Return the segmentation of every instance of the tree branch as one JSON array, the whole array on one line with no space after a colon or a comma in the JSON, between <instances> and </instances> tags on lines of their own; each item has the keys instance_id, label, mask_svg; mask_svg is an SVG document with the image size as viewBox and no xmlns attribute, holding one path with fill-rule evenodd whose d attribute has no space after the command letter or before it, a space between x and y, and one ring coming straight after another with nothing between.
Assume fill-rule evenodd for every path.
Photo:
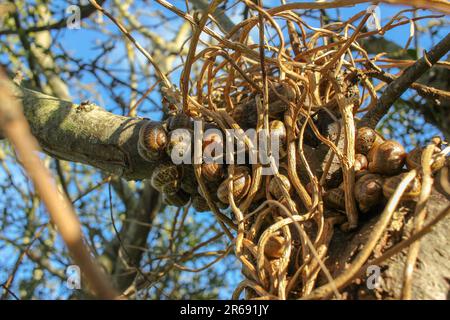
<instances>
[{"instance_id":1,"label":"tree branch","mask_svg":"<svg viewBox=\"0 0 450 320\"><path fill-rule=\"evenodd\" d=\"M119 176L129 180L141 180L149 177L157 163L151 163L142 159L137 150L138 135L140 127L145 121L140 118L130 118L113 114L94 104L78 105L20 87L16 87L16 95L22 99L23 106L25 115L31 127L32 132L45 152L51 156L59 159L87 164L97 168L105 172Z\"/></svg>"},{"instance_id":2,"label":"tree branch","mask_svg":"<svg viewBox=\"0 0 450 320\"><path fill-rule=\"evenodd\" d=\"M411 85L413 83L427 71L450 50L450 32L433 48L423 57L418 60L411 66L406 69L403 74L394 81L389 84L379 99L375 107L366 113L359 124L359 126L368 126L374 129L383 116L387 114L392 105Z\"/></svg>"}]
</instances>

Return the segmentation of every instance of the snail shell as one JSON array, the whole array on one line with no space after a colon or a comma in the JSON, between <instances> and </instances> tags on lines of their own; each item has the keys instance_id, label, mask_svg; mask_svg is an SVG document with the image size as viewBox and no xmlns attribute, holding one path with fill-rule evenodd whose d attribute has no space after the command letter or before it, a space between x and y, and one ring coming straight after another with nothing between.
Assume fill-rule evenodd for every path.
<instances>
[{"instance_id":1,"label":"snail shell","mask_svg":"<svg viewBox=\"0 0 450 320\"><path fill-rule=\"evenodd\" d=\"M268 239L264 248L264 252L267 258L272 259L280 259L283 254L284 248L286 241L282 236L276 235L274 236L273 236Z\"/></svg>"},{"instance_id":2,"label":"snail shell","mask_svg":"<svg viewBox=\"0 0 450 320\"><path fill-rule=\"evenodd\" d=\"M377 174L366 174L358 180L355 185L355 198L361 211L366 212L368 211L382 200L383 188L383 180L381 176Z\"/></svg>"},{"instance_id":3,"label":"snail shell","mask_svg":"<svg viewBox=\"0 0 450 320\"><path fill-rule=\"evenodd\" d=\"M180 168L173 164L164 163L155 168L151 176L150 181L151 185L158 191L162 193L171 194L175 193L179 190L181 182L181 178L182 176Z\"/></svg>"},{"instance_id":4,"label":"snail shell","mask_svg":"<svg viewBox=\"0 0 450 320\"><path fill-rule=\"evenodd\" d=\"M162 198L162 200L165 204L178 207L182 207L186 205L189 201L190 199L190 195L184 191L180 189L176 193L172 194L169 194L163 193Z\"/></svg>"},{"instance_id":5,"label":"snail shell","mask_svg":"<svg viewBox=\"0 0 450 320\"><path fill-rule=\"evenodd\" d=\"M235 168L234 173L232 180L233 186L233 191L234 201L237 202L242 199L246 195L250 188L251 183L251 179L250 170L246 167L240 166ZM217 192L217 196L220 201L226 204L229 204L228 197L229 192L228 187L229 182L226 178L219 186Z\"/></svg>"},{"instance_id":6,"label":"snail shell","mask_svg":"<svg viewBox=\"0 0 450 320\"><path fill-rule=\"evenodd\" d=\"M211 162L213 163L203 163L202 166L202 176L207 180L211 182L217 181L221 179L222 178L224 174L223 165L215 162Z\"/></svg>"},{"instance_id":7,"label":"snail shell","mask_svg":"<svg viewBox=\"0 0 450 320\"><path fill-rule=\"evenodd\" d=\"M406 173L403 173L398 175L390 177L386 179L383 185L383 193L386 198L390 198L404 177ZM415 198L420 195L421 189L421 183L417 177L411 181L408 185L405 191L402 196L401 200L411 200Z\"/></svg>"},{"instance_id":8,"label":"snail shell","mask_svg":"<svg viewBox=\"0 0 450 320\"><path fill-rule=\"evenodd\" d=\"M192 129L192 122L189 116L188 116L184 113L180 112L168 118L167 122L169 131L175 130L181 128Z\"/></svg>"},{"instance_id":9,"label":"snail shell","mask_svg":"<svg viewBox=\"0 0 450 320\"><path fill-rule=\"evenodd\" d=\"M192 197L192 207L198 212L204 212L209 211L211 210L207 202L203 197L198 194L194 194Z\"/></svg>"},{"instance_id":10,"label":"snail shell","mask_svg":"<svg viewBox=\"0 0 450 320\"><path fill-rule=\"evenodd\" d=\"M356 153L361 153L359 154L367 155L372 148L379 144L383 142L383 140L379 134L374 130L368 127L362 127L357 130L355 140L355 149Z\"/></svg>"},{"instance_id":11,"label":"snail shell","mask_svg":"<svg viewBox=\"0 0 450 320\"><path fill-rule=\"evenodd\" d=\"M368 161L365 155L361 154L356 154L355 157L354 169L355 171L356 172L367 169L368 167Z\"/></svg>"},{"instance_id":12,"label":"snail shell","mask_svg":"<svg viewBox=\"0 0 450 320\"><path fill-rule=\"evenodd\" d=\"M291 189L291 184L288 178L284 175L280 174L281 175L278 175L279 180L278 182L276 177L273 177L270 181L269 186L269 190L272 195L277 199L279 199L284 196L283 195L283 191L282 190L279 181L288 192L289 193Z\"/></svg>"},{"instance_id":13,"label":"snail shell","mask_svg":"<svg viewBox=\"0 0 450 320\"><path fill-rule=\"evenodd\" d=\"M425 148L420 147L416 147L406 155L406 164L408 169L410 170L415 169L421 166L421 160L422 154ZM433 162L431 166L431 170L434 172L440 170L445 164L445 157L441 157L439 158L438 158ZM438 153L441 151L440 148L436 147L434 153Z\"/></svg>"},{"instance_id":14,"label":"snail shell","mask_svg":"<svg viewBox=\"0 0 450 320\"><path fill-rule=\"evenodd\" d=\"M214 202L218 202L220 201L218 197L217 198L217 193L211 191L218 189L220 182L218 181L213 182L205 181L205 186L208 191L211 198ZM201 189L199 185L196 192L202 197L206 199L206 197L202 190Z\"/></svg>"},{"instance_id":15,"label":"snail shell","mask_svg":"<svg viewBox=\"0 0 450 320\"><path fill-rule=\"evenodd\" d=\"M345 209L345 191L341 188L334 188L329 190L324 194L323 198L324 204L328 207L343 210Z\"/></svg>"},{"instance_id":16,"label":"snail shell","mask_svg":"<svg viewBox=\"0 0 450 320\"><path fill-rule=\"evenodd\" d=\"M160 158L168 142L167 132L163 125L158 122L149 121L142 126L141 127L139 132L138 149L139 154L147 161L152 161L156 160Z\"/></svg>"},{"instance_id":17,"label":"snail shell","mask_svg":"<svg viewBox=\"0 0 450 320\"><path fill-rule=\"evenodd\" d=\"M401 170L403 166L405 161L406 153L402 145L395 141L391 140L387 140L371 149L368 156L369 164L368 168L370 172L374 173L378 173L388 175L393 175L398 174Z\"/></svg>"}]
</instances>

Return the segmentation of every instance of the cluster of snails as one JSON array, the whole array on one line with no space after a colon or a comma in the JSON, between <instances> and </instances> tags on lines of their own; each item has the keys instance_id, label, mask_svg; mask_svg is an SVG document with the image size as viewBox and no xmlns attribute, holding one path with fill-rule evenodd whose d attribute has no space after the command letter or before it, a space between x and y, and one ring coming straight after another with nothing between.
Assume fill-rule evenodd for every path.
<instances>
[{"instance_id":1,"label":"cluster of snails","mask_svg":"<svg viewBox=\"0 0 450 320\"><path fill-rule=\"evenodd\" d=\"M356 153L354 166L355 170L355 183L354 194L356 202L360 211L364 213L383 201L383 197L388 199L393 193L404 177L405 173L403 168L405 164L408 170L416 169L420 166L422 152L425 148L417 147L407 153L402 145L396 141L392 140L386 140L373 129L366 127L361 127L356 131L355 148ZM324 201L325 205L337 209L345 209L345 198L343 184L337 188L334 188L327 191L324 195ZM416 177L409 185L402 196L402 200L413 200L421 193L421 182L419 177ZM432 171L436 171L444 166L445 159L441 158L433 163L431 167ZM440 152L440 147L436 145L436 153Z\"/></svg>"}]
</instances>

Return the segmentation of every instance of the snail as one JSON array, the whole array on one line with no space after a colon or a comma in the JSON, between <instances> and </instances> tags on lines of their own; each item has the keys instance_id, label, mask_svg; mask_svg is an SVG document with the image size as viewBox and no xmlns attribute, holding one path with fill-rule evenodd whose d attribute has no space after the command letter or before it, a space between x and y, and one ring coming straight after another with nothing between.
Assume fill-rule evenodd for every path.
<instances>
[{"instance_id":1,"label":"snail","mask_svg":"<svg viewBox=\"0 0 450 320\"><path fill-rule=\"evenodd\" d=\"M422 154L425 148L421 147L416 147L406 155L406 164L408 169L410 170L415 169L421 166L421 160ZM445 164L445 157L438 157L431 165L431 170L434 172L440 170ZM435 146L434 154L438 153L441 151L439 147Z\"/></svg>"},{"instance_id":2,"label":"snail","mask_svg":"<svg viewBox=\"0 0 450 320\"><path fill-rule=\"evenodd\" d=\"M204 212L209 211L211 210L206 200L199 194L194 194L192 197L192 207L198 212Z\"/></svg>"},{"instance_id":3,"label":"snail","mask_svg":"<svg viewBox=\"0 0 450 320\"><path fill-rule=\"evenodd\" d=\"M190 159L191 154L193 149L192 147L193 135L191 130L187 129L176 129L175 131L171 131L168 136L168 142L166 147L166 151L169 157L173 159L185 159L186 157Z\"/></svg>"},{"instance_id":4,"label":"snail","mask_svg":"<svg viewBox=\"0 0 450 320\"><path fill-rule=\"evenodd\" d=\"M394 175L400 173L405 161L406 153L402 145L396 141L390 140L386 141L373 147L370 151L368 157L369 163L368 167L370 172L374 173L378 173L388 175Z\"/></svg>"},{"instance_id":5,"label":"snail","mask_svg":"<svg viewBox=\"0 0 450 320\"><path fill-rule=\"evenodd\" d=\"M217 193L211 191L215 190L219 190L218 189L220 182L221 181L216 181L212 182L208 181L204 181L206 189L208 192L213 202L220 202L219 197L218 199ZM197 189L197 193L202 197L205 199L206 199L206 197L199 185Z\"/></svg>"},{"instance_id":6,"label":"snail","mask_svg":"<svg viewBox=\"0 0 450 320\"><path fill-rule=\"evenodd\" d=\"M250 171L247 167L243 166L239 166L235 168L234 173L232 180L233 186L233 196L235 202L239 201L246 195L249 190L251 183L251 178ZM217 190L217 196L220 201L226 204L230 203L228 199L229 193L228 187L229 179L225 179L219 186Z\"/></svg>"},{"instance_id":7,"label":"snail","mask_svg":"<svg viewBox=\"0 0 450 320\"><path fill-rule=\"evenodd\" d=\"M283 252L283 249L286 241L284 237L277 235L273 235L275 236L272 236L268 239L264 248L264 252L268 259L278 259L282 256Z\"/></svg>"},{"instance_id":8,"label":"snail","mask_svg":"<svg viewBox=\"0 0 450 320\"><path fill-rule=\"evenodd\" d=\"M207 180L211 182L217 181L221 179L222 178L224 174L223 165L215 162L211 162L213 163L203 163L202 166L202 176Z\"/></svg>"},{"instance_id":9,"label":"snail","mask_svg":"<svg viewBox=\"0 0 450 320\"><path fill-rule=\"evenodd\" d=\"M407 173L403 173L398 175L390 177L386 179L383 185L383 193L386 198L390 198L406 174ZM402 196L401 200L411 200L415 198L420 195L421 189L421 184L420 180L416 177L409 183L405 191Z\"/></svg>"},{"instance_id":10,"label":"snail","mask_svg":"<svg viewBox=\"0 0 450 320\"><path fill-rule=\"evenodd\" d=\"M291 184L289 180L285 175L281 174L276 177L273 177L270 181L269 186L269 190L272 195L277 199L279 199L284 196L283 195L283 191L281 189L280 183L282 184L287 191L289 193L291 189ZM277 182L277 178L278 176L279 180Z\"/></svg>"},{"instance_id":11,"label":"snail","mask_svg":"<svg viewBox=\"0 0 450 320\"><path fill-rule=\"evenodd\" d=\"M355 140L355 149L356 153L361 153L359 154L367 155L372 148L382 143L383 141L382 137L374 130L368 127L362 127L357 130Z\"/></svg>"},{"instance_id":12,"label":"snail","mask_svg":"<svg viewBox=\"0 0 450 320\"><path fill-rule=\"evenodd\" d=\"M370 173L369 170L365 169L357 171L355 173L355 181L357 181L364 176Z\"/></svg>"},{"instance_id":13,"label":"snail","mask_svg":"<svg viewBox=\"0 0 450 320\"><path fill-rule=\"evenodd\" d=\"M383 180L381 176L377 174L371 174L369 173L360 178L356 183L354 192L356 200L360 210L363 212L367 212L374 206L379 203L382 199Z\"/></svg>"},{"instance_id":14,"label":"snail","mask_svg":"<svg viewBox=\"0 0 450 320\"><path fill-rule=\"evenodd\" d=\"M162 198L162 200L165 204L178 207L182 207L186 205L189 201L190 199L190 195L184 191L180 189L175 193L171 194L163 193Z\"/></svg>"},{"instance_id":15,"label":"snail","mask_svg":"<svg viewBox=\"0 0 450 320\"><path fill-rule=\"evenodd\" d=\"M181 173L182 170L175 165L170 163L164 163L156 167L153 172L151 176L150 181L151 185L158 191L162 193L172 194L177 192L180 187L182 174Z\"/></svg>"},{"instance_id":16,"label":"snail","mask_svg":"<svg viewBox=\"0 0 450 320\"><path fill-rule=\"evenodd\" d=\"M202 145L203 157L206 162L216 162L216 159L221 157L224 153L224 148L223 137L221 132L218 128L209 126L211 127L205 131L203 138ZM206 124L205 127L206 129Z\"/></svg>"},{"instance_id":17,"label":"snail","mask_svg":"<svg viewBox=\"0 0 450 320\"><path fill-rule=\"evenodd\" d=\"M343 189L341 188L334 188L329 190L324 194L323 198L324 204L328 207L336 209L344 210L345 208L345 193Z\"/></svg>"},{"instance_id":18,"label":"snail","mask_svg":"<svg viewBox=\"0 0 450 320\"><path fill-rule=\"evenodd\" d=\"M161 123L149 121L140 128L139 134L138 147L138 151L142 158L148 161L152 161L156 160L160 158L168 142L167 131Z\"/></svg>"},{"instance_id":19,"label":"snail","mask_svg":"<svg viewBox=\"0 0 450 320\"><path fill-rule=\"evenodd\" d=\"M167 123L169 132L180 128L192 129L192 122L189 116L188 116L184 113L180 112L168 118Z\"/></svg>"},{"instance_id":20,"label":"snail","mask_svg":"<svg viewBox=\"0 0 450 320\"><path fill-rule=\"evenodd\" d=\"M367 169L368 165L368 161L365 155L361 154L356 154L355 157L354 168L355 172L356 172Z\"/></svg>"}]
</instances>

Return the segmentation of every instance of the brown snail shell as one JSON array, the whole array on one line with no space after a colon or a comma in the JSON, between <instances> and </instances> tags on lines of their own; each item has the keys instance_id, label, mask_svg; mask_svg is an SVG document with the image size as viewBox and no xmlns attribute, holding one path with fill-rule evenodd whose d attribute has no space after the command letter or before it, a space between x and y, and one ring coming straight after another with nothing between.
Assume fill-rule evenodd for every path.
<instances>
[{"instance_id":1,"label":"brown snail shell","mask_svg":"<svg viewBox=\"0 0 450 320\"><path fill-rule=\"evenodd\" d=\"M175 130L181 128L192 129L192 122L189 116L182 112L180 112L168 118L167 123L169 132L170 131Z\"/></svg>"},{"instance_id":2,"label":"brown snail shell","mask_svg":"<svg viewBox=\"0 0 450 320\"><path fill-rule=\"evenodd\" d=\"M383 142L383 140L379 134L374 130L368 127L362 127L357 130L355 140L355 149L356 153L361 153L359 154L367 155L372 148L379 144Z\"/></svg>"},{"instance_id":3,"label":"brown snail shell","mask_svg":"<svg viewBox=\"0 0 450 320\"><path fill-rule=\"evenodd\" d=\"M208 181L212 182L216 181L221 180L224 174L224 172L223 165L215 162L211 162L213 163L203 163L202 166L202 176Z\"/></svg>"},{"instance_id":4,"label":"brown snail shell","mask_svg":"<svg viewBox=\"0 0 450 320\"><path fill-rule=\"evenodd\" d=\"M190 195L184 191L180 189L176 193L172 194L163 193L162 196L162 201L166 204L171 206L182 207L186 205L189 201L190 199Z\"/></svg>"},{"instance_id":5,"label":"brown snail shell","mask_svg":"<svg viewBox=\"0 0 450 320\"><path fill-rule=\"evenodd\" d=\"M421 147L416 147L406 155L406 164L408 169L410 170L415 169L421 166L421 160L422 154L425 148ZM436 159L431 165L431 170L434 172L440 170L445 164L445 157L441 157ZM438 153L441 151L440 148L436 147L434 153Z\"/></svg>"},{"instance_id":6,"label":"brown snail shell","mask_svg":"<svg viewBox=\"0 0 450 320\"><path fill-rule=\"evenodd\" d=\"M364 176L370 173L369 170L365 169L358 171L355 172L355 181L357 181Z\"/></svg>"},{"instance_id":7,"label":"brown snail shell","mask_svg":"<svg viewBox=\"0 0 450 320\"><path fill-rule=\"evenodd\" d=\"M211 182L207 181L205 181L205 186L208 191L211 198L214 202L220 202L219 198L217 197L217 193L212 191L218 189L220 182L220 181ZM206 197L200 187L201 186L198 186L197 191L198 194L205 199L206 199Z\"/></svg>"},{"instance_id":8,"label":"brown snail shell","mask_svg":"<svg viewBox=\"0 0 450 320\"><path fill-rule=\"evenodd\" d=\"M149 121L141 127L139 132L138 151L142 158L148 161L152 161L156 160L160 158L168 142L167 131L161 123L152 121Z\"/></svg>"},{"instance_id":9,"label":"brown snail shell","mask_svg":"<svg viewBox=\"0 0 450 320\"><path fill-rule=\"evenodd\" d=\"M250 188L251 182L251 178L250 171L247 167L243 166L239 166L235 168L234 173L232 180L233 186L233 191L234 201L237 202L245 197ZM227 204L229 203L228 196L229 193L228 186L229 181L226 178L219 186L217 192L217 196L220 201Z\"/></svg>"},{"instance_id":10,"label":"brown snail shell","mask_svg":"<svg viewBox=\"0 0 450 320\"><path fill-rule=\"evenodd\" d=\"M341 188L334 188L329 190L324 194L323 198L324 204L328 207L336 209L344 210L345 208L345 191Z\"/></svg>"},{"instance_id":11,"label":"brown snail shell","mask_svg":"<svg viewBox=\"0 0 450 320\"><path fill-rule=\"evenodd\" d=\"M179 167L173 164L165 163L161 164L155 168L151 176L150 181L151 185L158 191L162 193L172 194L177 192L180 188L182 173Z\"/></svg>"},{"instance_id":12,"label":"brown snail shell","mask_svg":"<svg viewBox=\"0 0 450 320\"><path fill-rule=\"evenodd\" d=\"M390 177L386 179L383 185L383 193L386 198L390 198L406 174L407 173L403 173L398 175ZM420 180L416 177L409 183L405 191L402 196L401 200L411 200L415 198L420 195L421 189L421 184Z\"/></svg>"},{"instance_id":13,"label":"brown snail shell","mask_svg":"<svg viewBox=\"0 0 450 320\"><path fill-rule=\"evenodd\" d=\"M224 145L223 138L222 134L216 131L217 130L212 131L214 130L206 131L205 129L205 132L202 143L202 151L203 149L205 159L207 159L213 161L215 156L220 156L224 154ZM214 127L213 127L209 129L218 129ZM219 154L216 154L216 151L219 151ZM211 159L208 158L211 157Z\"/></svg>"},{"instance_id":14,"label":"brown snail shell","mask_svg":"<svg viewBox=\"0 0 450 320\"><path fill-rule=\"evenodd\" d=\"M368 168L370 172L374 173L378 173L388 175L393 175L398 174L401 170L403 166L405 161L406 153L402 145L395 141L391 140L387 140L371 149L368 156L369 164Z\"/></svg>"},{"instance_id":15,"label":"brown snail shell","mask_svg":"<svg viewBox=\"0 0 450 320\"><path fill-rule=\"evenodd\" d=\"M269 190L272 195L277 199L279 199L283 196L283 192L279 183L281 182L281 183L288 192L289 193L291 189L291 184L288 178L284 175L280 174L279 176L278 174L279 181L276 180L278 179L274 176L270 181L269 186Z\"/></svg>"},{"instance_id":16,"label":"brown snail shell","mask_svg":"<svg viewBox=\"0 0 450 320\"><path fill-rule=\"evenodd\" d=\"M273 236L272 236L268 239L264 248L264 252L267 258L272 259L279 259L283 255L283 251L286 241L284 237L277 235Z\"/></svg>"},{"instance_id":17,"label":"brown snail shell","mask_svg":"<svg viewBox=\"0 0 450 320\"><path fill-rule=\"evenodd\" d=\"M383 179L380 175L376 174L366 174L358 180L355 185L355 200L357 201L359 208L362 212L366 212L370 210L374 206L378 204L382 200L383 190Z\"/></svg>"},{"instance_id":18,"label":"brown snail shell","mask_svg":"<svg viewBox=\"0 0 450 320\"><path fill-rule=\"evenodd\" d=\"M198 212L204 212L209 211L211 210L206 200L202 196L198 194L194 194L192 197L192 207Z\"/></svg>"},{"instance_id":19,"label":"brown snail shell","mask_svg":"<svg viewBox=\"0 0 450 320\"><path fill-rule=\"evenodd\" d=\"M181 182L181 189L190 194L195 194L197 191L198 185L194 170L194 166L186 164L184 165L183 166L183 176Z\"/></svg>"},{"instance_id":20,"label":"brown snail shell","mask_svg":"<svg viewBox=\"0 0 450 320\"><path fill-rule=\"evenodd\" d=\"M367 169L368 167L368 161L366 156L362 154L356 154L355 157L354 169L355 171L356 172Z\"/></svg>"}]
</instances>

